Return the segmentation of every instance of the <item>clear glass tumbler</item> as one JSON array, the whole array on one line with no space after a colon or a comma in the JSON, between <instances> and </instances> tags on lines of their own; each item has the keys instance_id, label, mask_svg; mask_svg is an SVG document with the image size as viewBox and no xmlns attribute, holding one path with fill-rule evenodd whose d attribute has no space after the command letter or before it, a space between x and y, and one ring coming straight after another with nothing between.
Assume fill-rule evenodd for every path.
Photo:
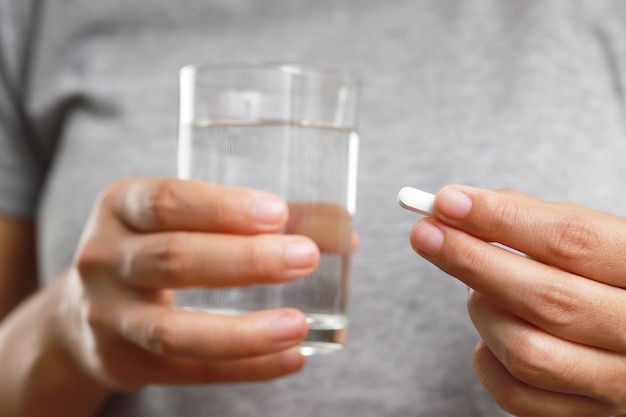
<instances>
[{"instance_id":1,"label":"clear glass tumbler","mask_svg":"<svg viewBox=\"0 0 626 417\"><path fill-rule=\"evenodd\" d=\"M356 126L358 93L358 81L346 72L320 69L292 63L187 66L180 71L180 114L178 160L178 176L184 179L196 179L228 186L244 186L272 192L283 198L289 204L290 216L285 232L307 235L317 243L322 254L319 267L310 275L285 284L220 289L196 288L177 291L177 304L182 307L226 314L243 314L251 311L281 307L296 307L306 314L310 333L300 349L306 355L334 352L342 348L346 342L347 316L352 245L352 218L355 214L358 147L359 139Z\"/></svg>"}]
</instances>

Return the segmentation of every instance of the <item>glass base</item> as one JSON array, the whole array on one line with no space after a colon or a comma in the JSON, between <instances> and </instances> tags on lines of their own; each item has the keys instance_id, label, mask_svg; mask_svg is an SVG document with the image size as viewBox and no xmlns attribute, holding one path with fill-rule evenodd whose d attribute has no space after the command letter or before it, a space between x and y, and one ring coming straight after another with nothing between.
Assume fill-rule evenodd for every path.
<instances>
[{"instance_id":1,"label":"glass base","mask_svg":"<svg viewBox=\"0 0 626 417\"><path fill-rule=\"evenodd\" d=\"M336 343L322 342L306 341L301 344L300 349L300 353L304 356L324 355L334 353L340 351L345 347L341 344Z\"/></svg>"}]
</instances>

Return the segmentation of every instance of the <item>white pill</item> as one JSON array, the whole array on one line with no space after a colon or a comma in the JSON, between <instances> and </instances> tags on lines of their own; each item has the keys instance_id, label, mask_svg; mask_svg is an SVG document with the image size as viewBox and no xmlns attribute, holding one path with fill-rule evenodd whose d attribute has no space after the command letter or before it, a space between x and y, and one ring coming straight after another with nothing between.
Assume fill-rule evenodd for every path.
<instances>
[{"instance_id":1,"label":"white pill","mask_svg":"<svg viewBox=\"0 0 626 417\"><path fill-rule=\"evenodd\" d=\"M408 210L413 211L426 216L430 216L434 215L434 207L435 195L412 187L404 187L398 192L397 200L400 206Z\"/></svg>"}]
</instances>

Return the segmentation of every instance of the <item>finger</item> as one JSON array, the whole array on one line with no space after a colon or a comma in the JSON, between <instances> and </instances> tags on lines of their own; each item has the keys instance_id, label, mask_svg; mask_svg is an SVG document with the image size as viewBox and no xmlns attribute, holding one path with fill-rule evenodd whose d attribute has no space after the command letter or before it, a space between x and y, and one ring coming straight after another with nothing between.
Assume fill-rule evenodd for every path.
<instances>
[{"instance_id":1,"label":"finger","mask_svg":"<svg viewBox=\"0 0 626 417\"><path fill-rule=\"evenodd\" d=\"M289 218L286 229L287 233L304 235L316 242L322 252L341 254L348 254L355 250L358 245L358 239L352 229L352 218L349 212L343 207L333 204L289 204Z\"/></svg>"},{"instance_id":2,"label":"finger","mask_svg":"<svg viewBox=\"0 0 626 417\"><path fill-rule=\"evenodd\" d=\"M116 321L110 324L119 334L150 352L166 357L207 361L229 360L260 356L278 352L298 345L307 336L308 328L304 314L297 310L288 308L261 311L243 315L222 315L203 312L182 310L146 304L141 305L135 304L132 316L119 317Z\"/></svg>"},{"instance_id":3,"label":"finger","mask_svg":"<svg viewBox=\"0 0 626 417\"><path fill-rule=\"evenodd\" d=\"M470 291L468 306L471 319L491 352L495 355L513 377L531 386L549 391L587 396L609 404L626 404L626 389L623 384L626 380L626 366L623 355L614 352L564 340L549 334L501 308L482 295L474 291Z\"/></svg>"},{"instance_id":4,"label":"finger","mask_svg":"<svg viewBox=\"0 0 626 417\"><path fill-rule=\"evenodd\" d=\"M305 357L301 355L298 348L294 348L280 352L251 358L224 361L206 362L189 361L182 364L176 362L176 369L168 373L170 377L165 383L204 384L220 382L247 382L269 380L300 371L306 363ZM154 383L159 383L158 378Z\"/></svg>"},{"instance_id":5,"label":"finger","mask_svg":"<svg viewBox=\"0 0 626 417\"><path fill-rule=\"evenodd\" d=\"M554 392L531 386L513 377L483 342L479 342L474 354L474 368L479 379L485 388L500 406L504 410L518 417L570 417L574 416L597 417L609 417L617 412L614 407L584 396Z\"/></svg>"},{"instance_id":6,"label":"finger","mask_svg":"<svg viewBox=\"0 0 626 417\"><path fill-rule=\"evenodd\" d=\"M417 252L447 273L455 277L513 314L559 337L576 342L621 352L626 352L626 294L624 290L579 277L567 272L515 254L485 242L464 232L449 226L434 218L426 218L417 223L411 233L411 243Z\"/></svg>"},{"instance_id":7,"label":"finger","mask_svg":"<svg viewBox=\"0 0 626 417\"><path fill-rule=\"evenodd\" d=\"M288 212L285 203L274 195L260 191L243 188L226 187L193 180L180 180L173 178L133 178L120 181L109 188L103 197L103 201L108 202L122 222L132 229L146 232L180 230L193 231L238 233L245 234L277 231L283 227L287 219Z\"/></svg>"},{"instance_id":8,"label":"finger","mask_svg":"<svg viewBox=\"0 0 626 417\"><path fill-rule=\"evenodd\" d=\"M136 364L133 366L120 366L119 353L115 354L103 355L100 364L108 377L100 382L118 390L137 390L148 384L204 384L222 382L243 382L268 380L297 372L305 365L306 360L297 347L265 355L241 359L225 360L197 360L173 357L166 357L162 355L148 352L136 345L129 345L124 348L124 363Z\"/></svg>"},{"instance_id":9,"label":"finger","mask_svg":"<svg viewBox=\"0 0 626 417\"><path fill-rule=\"evenodd\" d=\"M146 288L218 287L230 287L277 283L305 276L312 273L318 265L320 258L319 250L313 241L303 236L294 236L278 234L262 234L250 236L177 232L179 233L161 233L135 236L126 240L118 249L118 256L122 261L109 264L119 265L120 269L117 273L125 283Z\"/></svg>"},{"instance_id":10,"label":"finger","mask_svg":"<svg viewBox=\"0 0 626 417\"><path fill-rule=\"evenodd\" d=\"M626 240L626 220L571 204L546 202L512 191L489 191L465 186L450 186L444 188L438 195L436 201L437 214L446 222L484 240L498 242L527 254L544 262L568 271L615 286L626 286L626 257L614 255L622 253Z\"/></svg>"}]
</instances>

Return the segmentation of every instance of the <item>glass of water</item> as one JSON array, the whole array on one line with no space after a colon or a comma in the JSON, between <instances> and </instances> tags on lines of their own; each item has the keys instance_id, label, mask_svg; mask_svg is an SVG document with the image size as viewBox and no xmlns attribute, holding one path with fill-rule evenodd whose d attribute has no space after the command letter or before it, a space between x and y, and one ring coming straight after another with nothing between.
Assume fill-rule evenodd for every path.
<instances>
[{"instance_id":1,"label":"glass of water","mask_svg":"<svg viewBox=\"0 0 626 417\"><path fill-rule=\"evenodd\" d=\"M176 291L176 302L181 307L225 314L242 314L257 310L284 307L296 307L306 314L310 332L300 350L305 355L334 352L342 348L346 342L347 312L352 244L352 218L355 212L358 145L359 140L356 127L358 92L358 81L347 72L319 69L292 63L187 66L180 71L180 113L178 159L178 176L184 179L196 179L228 186L243 186L269 191L283 198L288 203L290 216L284 233L309 235L318 245L321 252L321 264L311 275L283 284L220 289L195 288Z\"/></svg>"}]
</instances>

